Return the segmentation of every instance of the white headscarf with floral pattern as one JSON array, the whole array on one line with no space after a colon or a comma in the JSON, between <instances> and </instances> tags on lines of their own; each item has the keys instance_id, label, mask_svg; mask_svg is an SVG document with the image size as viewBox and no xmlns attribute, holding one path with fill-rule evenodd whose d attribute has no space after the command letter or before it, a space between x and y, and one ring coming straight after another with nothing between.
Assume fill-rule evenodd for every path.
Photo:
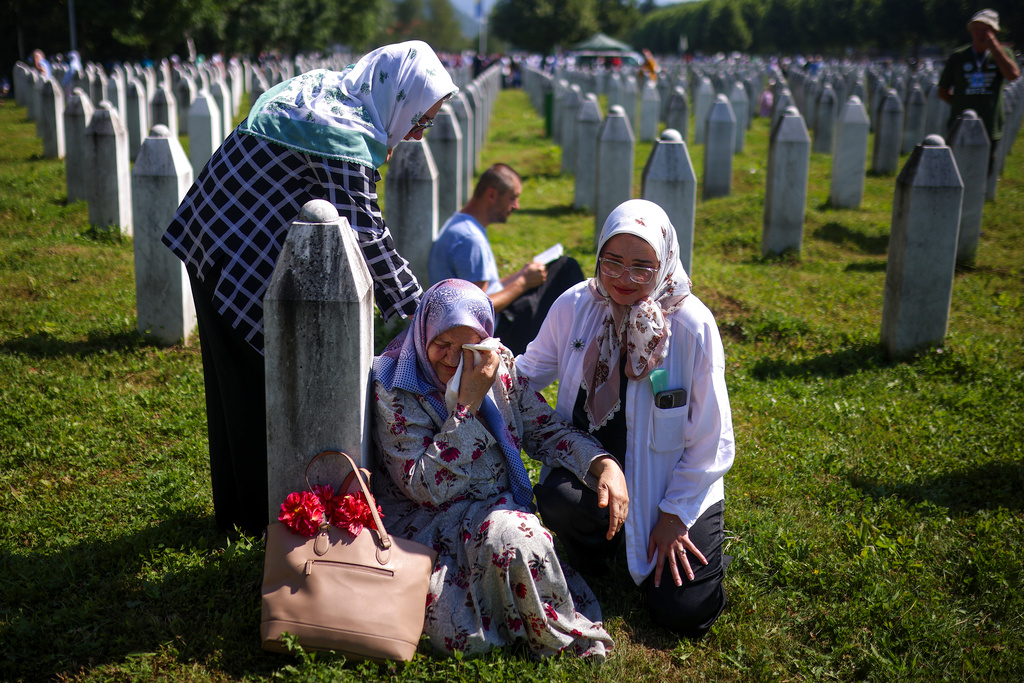
<instances>
[{"instance_id":1,"label":"white headscarf with floral pattern","mask_svg":"<svg viewBox=\"0 0 1024 683\"><path fill-rule=\"evenodd\" d=\"M242 132L262 138L289 148L323 157L351 161L376 168L384 164L388 150L403 140L413 127L435 103L459 90L430 46L423 41L409 41L382 47L372 51L342 71L314 70L288 80L270 89L260 97L240 127Z\"/></svg>"},{"instance_id":2,"label":"white headscarf with floral pattern","mask_svg":"<svg viewBox=\"0 0 1024 683\"><path fill-rule=\"evenodd\" d=\"M626 364L625 373L629 379L642 379L661 364L667 353L671 331L664 318L678 309L690 291L691 283L681 263L675 230L664 210L654 202L635 198L621 204L608 215L602 230L597 251L599 259L607 240L618 234L631 234L647 242L654 250L659 262L651 294L629 306L623 306L613 301L601 282L599 263L595 267L595 275L588 284L592 295L609 309L596 338L590 341L584 356L583 383L587 391L586 407L592 430L599 428L619 409L619 372L617 367L624 345Z\"/></svg>"}]
</instances>

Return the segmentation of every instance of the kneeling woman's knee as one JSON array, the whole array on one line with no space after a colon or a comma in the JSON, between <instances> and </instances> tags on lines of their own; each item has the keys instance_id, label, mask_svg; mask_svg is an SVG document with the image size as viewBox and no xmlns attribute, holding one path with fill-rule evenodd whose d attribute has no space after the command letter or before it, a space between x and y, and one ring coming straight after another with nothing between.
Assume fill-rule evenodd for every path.
<instances>
[{"instance_id":1,"label":"kneeling woman's knee","mask_svg":"<svg viewBox=\"0 0 1024 683\"><path fill-rule=\"evenodd\" d=\"M478 538L486 544L496 547L519 546L523 537L543 536L550 540L550 534L541 523L540 519L534 514L517 510L497 509L489 512L485 517L477 533Z\"/></svg>"}]
</instances>

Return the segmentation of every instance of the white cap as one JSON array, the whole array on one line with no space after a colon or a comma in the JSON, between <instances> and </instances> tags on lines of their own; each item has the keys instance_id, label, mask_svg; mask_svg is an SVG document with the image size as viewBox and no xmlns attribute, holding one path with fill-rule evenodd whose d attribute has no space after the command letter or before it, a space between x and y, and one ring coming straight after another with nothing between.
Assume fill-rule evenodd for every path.
<instances>
[{"instance_id":1,"label":"white cap","mask_svg":"<svg viewBox=\"0 0 1024 683\"><path fill-rule=\"evenodd\" d=\"M968 27L973 23L977 22L989 25L996 31L999 31L999 15L995 10L989 9L985 9L978 12L972 17L968 23Z\"/></svg>"}]
</instances>

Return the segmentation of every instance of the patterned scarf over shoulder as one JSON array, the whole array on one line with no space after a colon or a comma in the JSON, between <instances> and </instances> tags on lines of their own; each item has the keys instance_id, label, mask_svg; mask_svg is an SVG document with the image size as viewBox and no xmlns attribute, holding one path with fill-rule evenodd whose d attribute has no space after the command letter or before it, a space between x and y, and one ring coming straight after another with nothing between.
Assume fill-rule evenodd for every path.
<instances>
[{"instance_id":1,"label":"patterned scarf over shoulder","mask_svg":"<svg viewBox=\"0 0 1024 683\"><path fill-rule=\"evenodd\" d=\"M270 89L260 97L240 127L242 132L300 151L328 158L349 161L377 169L385 162L388 149L394 147L438 100L458 92L453 80L429 45L421 41L409 41L377 48L342 71L314 70L288 80Z\"/></svg>"}]
</instances>

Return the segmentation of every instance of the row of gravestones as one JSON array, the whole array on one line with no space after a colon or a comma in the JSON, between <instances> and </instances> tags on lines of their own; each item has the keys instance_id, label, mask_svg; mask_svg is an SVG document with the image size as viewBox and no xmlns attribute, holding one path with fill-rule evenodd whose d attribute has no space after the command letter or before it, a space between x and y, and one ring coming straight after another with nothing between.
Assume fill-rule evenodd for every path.
<instances>
[{"instance_id":1,"label":"row of gravestones","mask_svg":"<svg viewBox=\"0 0 1024 683\"><path fill-rule=\"evenodd\" d=\"M325 450L342 450L368 467L372 456L369 434L369 386L373 349L373 299L371 278L348 223L328 201L311 201L290 228L264 300L269 500L269 520L277 516L277 502L304 484L304 471L310 457ZM384 180L388 220L398 251L407 259L420 282L429 282L427 261L441 221L459 209L468 194L502 81L501 65L494 65L460 87L460 93L443 105L425 139L405 141L396 146ZM340 261L348 267L330 267Z\"/></svg>"},{"instance_id":2,"label":"row of gravestones","mask_svg":"<svg viewBox=\"0 0 1024 683\"><path fill-rule=\"evenodd\" d=\"M860 96L868 110L871 130L875 131L878 122L889 118L884 149L888 150L899 144L899 154L907 154L928 135L952 136L952 127L947 125L949 118L949 105L938 96L938 70L929 67L913 73L904 67L894 68L881 72L871 68L866 69L861 80L867 85L858 89L869 97ZM816 78L797 72L789 80L786 95L795 94L794 99L807 120L815 122L814 152L828 153L831 146L831 136L835 129L832 117L834 102L842 102L841 94L847 81L842 74L823 73ZM986 176L985 196L988 201L995 200L999 176L1021 126L1024 109L1019 81L1007 88L1004 105L1007 115L1004 138L997 141L997 161ZM898 156L891 152L872 156L872 171L882 173L894 172L898 166ZM893 118L902 123L893 126Z\"/></svg>"},{"instance_id":3,"label":"row of gravestones","mask_svg":"<svg viewBox=\"0 0 1024 683\"><path fill-rule=\"evenodd\" d=\"M305 467L311 455L324 450L343 450L365 465L370 463L367 402L373 349L373 299L371 278L351 230L332 205L319 199L309 204L291 226L265 298L269 501L279 501L303 483ZM165 344L186 341L196 325L194 304L184 265L161 244L161 236L193 179L193 168L177 138L166 125L157 124L143 141L130 175L113 169L128 169L127 134L114 107L106 100L94 111L88 127L95 142L90 161L93 176L117 176L134 214L134 238L136 302L139 332ZM463 85L459 94L443 106L426 138L397 145L385 180L389 220L398 250L410 260L419 279L427 282L426 259L438 226L439 212L455 211L476 166L503 76L497 64ZM281 295L280 281L290 281L287 295ZM268 512L272 520L277 511L273 504ZM318 340L314 348L306 340Z\"/></svg>"},{"instance_id":4,"label":"row of gravestones","mask_svg":"<svg viewBox=\"0 0 1024 683\"><path fill-rule=\"evenodd\" d=\"M47 148L49 140L60 139L59 152L47 156L65 157L68 201L86 200L92 226L135 236L138 324L139 331L167 344L186 339L195 326L194 309L182 267L160 243L160 238L185 192L226 134L220 131L216 104L208 100L206 89L199 90L188 111L190 159L186 155L169 123L154 124L133 158L129 151L129 133L114 103L104 99L95 109L83 87L75 87L65 107L58 78L37 79L32 71L23 70L19 90L32 105L25 111L41 125L37 127ZM495 67L468 81L468 71L452 74L463 85L458 95L443 106L427 139L397 145L386 180L386 195L391 198L389 217L398 250L408 257L417 276L426 282L429 250L441 220L457 210L468 193L501 82L500 70ZM256 91L266 84L264 73L253 69L250 82ZM287 78L288 70L279 70L274 77ZM177 83L186 82L190 75L182 72ZM320 65L305 62L297 66L313 68ZM195 150L205 148L200 157Z\"/></svg>"},{"instance_id":5,"label":"row of gravestones","mask_svg":"<svg viewBox=\"0 0 1024 683\"><path fill-rule=\"evenodd\" d=\"M786 78L765 63L735 62L730 64L688 65L681 62L666 64L656 85L620 73L564 70L555 73L553 95L555 125L551 136L560 145L562 126L557 124L563 88L561 82L579 85L582 93L607 94L609 107L620 103L642 143L656 138L658 103L660 99L660 122L681 132L687 141L689 105L686 92L694 94L695 144L703 144L707 115L718 94L727 95L737 120L736 153L743 151L744 132L758 113L772 116L774 122L789 105L797 105L812 135L812 151L828 154L832 148L837 118L851 95L857 95L866 108L872 132L878 120L888 118L888 125L872 156L871 172L886 174L897 172L900 155L906 155L929 134L948 135L949 105L938 97L938 69L935 63L925 62L915 72L903 64L875 65L829 64L815 76L793 68ZM986 199L994 201L998 177L1021 122L1022 107L1008 97L1004 102L1008 110L1007 133L998 150L998 161L987 178ZM536 108L540 111L543 94L537 87L530 94ZM759 98L757 93L766 81L771 82ZM770 104L770 114L761 107L766 99ZM899 119L899 127L893 126L893 119Z\"/></svg>"},{"instance_id":6,"label":"row of gravestones","mask_svg":"<svg viewBox=\"0 0 1024 683\"><path fill-rule=\"evenodd\" d=\"M369 321L372 309L371 284L349 230L330 204L319 202L309 204L292 228L266 296L268 392L268 440L270 500L275 501L300 484L304 465L311 454L333 447L362 455L364 464L370 457L365 436L368 427L366 378L369 374L368 345L338 332L353 320ZM914 150L897 179L881 331L882 343L895 355L926 344L941 343L947 332L960 208L964 190L952 151L939 136L929 136ZM682 136L669 128L656 143L644 171L644 197L662 203L681 193L695 201L695 179ZM326 266L295 255L343 253L349 259L351 279L341 287L305 292L300 302L279 283L316 282ZM798 109L788 106L773 134L769 156L808 157L811 144ZM612 106L608 119L628 131L628 120L620 104ZM302 344L294 329L301 328L321 342L314 349ZM346 378L342 390L318 380L325 376ZM790 137L800 137L799 151L779 151ZM316 387L314 392L295 397L286 387ZM300 401L300 409L276 404L275 399ZM865 128L867 116L855 95L850 100L859 106ZM676 182L685 168L690 184ZM278 419L282 415L299 415L299 421ZM803 135L790 135L798 123ZM346 402L337 400L339 395L353 397ZM324 433L324 425L331 425L331 431ZM709 125L710 137L717 132Z\"/></svg>"},{"instance_id":7,"label":"row of gravestones","mask_svg":"<svg viewBox=\"0 0 1024 683\"><path fill-rule=\"evenodd\" d=\"M50 80L20 61L14 68L15 99L37 124L37 133L43 141L45 158L68 158L69 200L85 199L85 189L90 175L81 155L83 130L90 124L92 112L104 101L110 102L127 134L129 160L134 162L144 139L154 125L166 125L173 136L188 135L190 158L195 176L222 141L230 134L235 118L241 110L243 92L248 91L254 100L272 85L289 77L296 69L339 68L349 61L343 54L329 60L302 58L292 61L255 65L247 60L218 65L208 62L202 65L162 62L158 67L124 63L112 67L109 73L100 65L89 63L62 86L67 65L57 65ZM456 83L468 83L469 67L453 70Z\"/></svg>"},{"instance_id":8,"label":"row of gravestones","mask_svg":"<svg viewBox=\"0 0 1024 683\"><path fill-rule=\"evenodd\" d=\"M60 84L63 74L57 71L48 79L18 62L14 74L16 100L25 105L27 116L36 122L37 133L42 140L44 158L65 158L68 201L87 200L90 223L100 228L116 227L124 234L132 234L130 164L137 159L143 141L153 126L164 125L172 138L189 131L189 158L194 178L227 135L241 106L243 88L256 98L269 87L267 78L286 78L291 70L268 66L264 68L236 62L223 69L214 66L174 65L165 62L160 68L119 65L108 76L102 68L90 63L70 82L68 97ZM465 113L477 107L468 100L479 96L472 82L465 84L461 101L453 101L450 106ZM304 60L294 64L302 69L340 64ZM461 186L468 186L474 165L464 152L466 173ZM467 82L468 67L453 74L457 81Z\"/></svg>"},{"instance_id":9,"label":"row of gravestones","mask_svg":"<svg viewBox=\"0 0 1024 683\"><path fill-rule=\"evenodd\" d=\"M988 170L989 141L978 115L968 109L951 128L948 147L941 136L930 134L917 145L897 178L882 324L882 341L893 354L904 353L923 344L939 344L945 338L955 263L975 260ZM549 94L564 156L568 146L576 160L577 196L593 197L592 204L581 202L576 208L593 208L596 236L611 209L632 196L635 143L627 112L620 103L611 105L603 122L595 93L581 98L579 84L557 83L550 74L530 69L524 76L524 87L543 95L536 99L546 106ZM776 98L770 133L761 249L764 255L801 250L812 142L800 110L784 97ZM682 133L669 127L655 143L642 175L641 196L663 206L676 227L684 268L691 270L697 181ZM866 108L857 95L851 95L833 123L831 201L835 207L858 207L862 201L871 121ZM729 195L733 155L737 153L737 121L730 98L719 92L708 109L704 129L704 166L703 199ZM881 98L877 116L872 170L880 174L897 171L904 127L900 99L892 88ZM1010 112L1019 110L1024 92L1019 82L1010 86L1006 99ZM895 157L893 169L879 167L877 159ZM561 88L565 92L556 105L553 94ZM922 239L933 232L939 237Z\"/></svg>"},{"instance_id":10,"label":"row of gravestones","mask_svg":"<svg viewBox=\"0 0 1024 683\"><path fill-rule=\"evenodd\" d=\"M306 206L290 227L264 301L269 501L278 501L304 483L305 467L313 453L337 449L350 454L363 466L371 465L368 399L373 347L373 299L371 278L351 229L330 203L317 199ZM184 265L161 244L161 236L193 179L193 166L169 126L157 123L142 142L129 176L126 132L113 105L104 100L85 125L90 173L98 177L117 177L116 203L123 203L127 191L134 218L134 238L136 301L139 332L166 344L187 340L196 324L192 295ZM397 145L385 179L389 221L398 251L407 257L419 279L427 282L427 258L441 218L457 210L468 193L503 77L497 64L471 80L453 73L461 92L444 104L426 138ZM88 104L89 97L79 87L77 100ZM277 516L275 503L267 510L270 521ZM90 219L96 194L90 195ZM283 295L281 281L291 282ZM126 219L112 221L123 226Z\"/></svg>"},{"instance_id":11,"label":"row of gravestones","mask_svg":"<svg viewBox=\"0 0 1024 683\"><path fill-rule=\"evenodd\" d=\"M223 68L207 63L203 65L175 64L166 61L158 67L133 64L117 64L108 71L100 65L89 63L79 72L72 74L65 87L57 85L65 80L62 72L67 66L55 66L52 79L47 79L20 62L14 68L15 99L25 107L29 118L35 120L44 144L44 154L50 158L62 156L59 151L63 146L59 133L54 133L52 123L52 107L60 113L77 91L87 96L94 108L105 100L111 103L129 134L129 153L132 160L137 156L142 140L153 125L164 124L176 135L189 133L189 111L197 97L201 95L210 100L218 113L215 139L222 140L230 130L232 119L240 110L242 93L245 88L242 63L234 62Z\"/></svg>"},{"instance_id":12,"label":"row of gravestones","mask_svg":"<svg viewBox=\"0 0 1024 683\"><path fill-rule=\"evenodd\" d=\"M313 455L328 449L347 452L364 466L370 466L372 453L369 425L370 372L373 354L373 299L371 278L351 229L330 203L317 199L305 206L298 220L291 225L264 300L266 373L267 379L268 519L276 519L278 502L305 483L305 466ZM388 220L398 251L406 257L420 282L428 282L427 259L441 219L457 210L468 193L503 77L499 64L460 86L460 92L442 107L424 140L408 140L396 146L384 181ZM341 261L348 267L331 267Z\"/></svg>"}]
</instances>

